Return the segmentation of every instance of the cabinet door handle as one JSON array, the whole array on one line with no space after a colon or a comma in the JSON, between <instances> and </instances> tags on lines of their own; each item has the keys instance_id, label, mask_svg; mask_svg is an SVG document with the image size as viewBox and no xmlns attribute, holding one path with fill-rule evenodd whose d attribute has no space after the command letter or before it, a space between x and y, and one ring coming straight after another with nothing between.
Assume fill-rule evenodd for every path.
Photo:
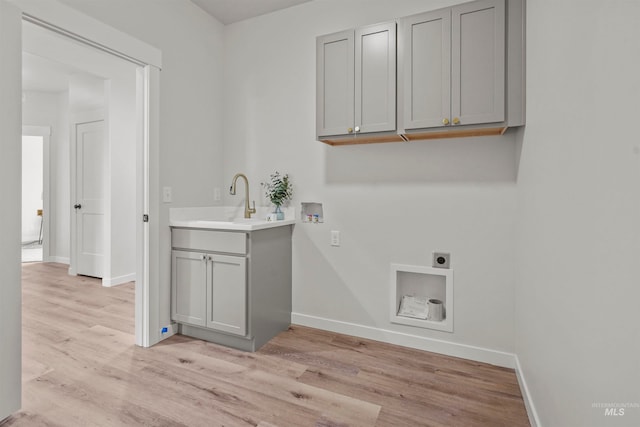
<instances>
[{"instance_id":1,"label":"cabinet door handle","mask_svg":"<svg viewBox=\"0 0 640 427\"><path fill-rule=\"evenodd\" d=\"M350 135L353 131L353 128L348 128L347 130Z\"/></svg>"},{"instance_id":2,"label":"cabinet door handle","mask_svg":"<svg viewBox=\"0 0 640 427\"><path fill-rule=\"evenodd\" d=\"M203 254L202 257L202 261L206 261L207 259L206 255Z\"/></svg>"},{"instance_id":3,"label":"cabinet door handle","mask_svg":"<svg viewBox=\"0 0 640 427\"><path fill-rule=\"evenodd\" d=\"M456 125L460 123L460 119L457 117L456 116L453 120L453 124Z\"/></svg>"},{"instance_id":4,"label":"cabinet door handle","mask_svg":"<svg viewBox=\"0 0 640 427\"><path fill-rule=\"evenodd\" d=\"M448 125L450 123L448 118L444 118L442 121L443 125Z\"/></svg>"},{"instance_id":5,"label":"cabinet door handle","mask_svg":"<svg viewBox=\"0 0 640 427\"><path fill-rule=\"evenodd\" d=\"M356 133L360 131L360 127L358 125L357 127L356 125L355 130Z\"/></svg>"}]
</instances>

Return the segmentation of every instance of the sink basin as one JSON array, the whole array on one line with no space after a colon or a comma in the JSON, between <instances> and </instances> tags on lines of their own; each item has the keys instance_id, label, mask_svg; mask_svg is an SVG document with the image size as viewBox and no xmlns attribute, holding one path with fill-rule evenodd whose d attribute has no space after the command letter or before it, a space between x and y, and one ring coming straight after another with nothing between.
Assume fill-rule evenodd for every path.
<instances>
[{"instance_id":1,"label":"sink basin","mask_svg":"<svg viewBox=\"0 0 640 427\"><path fill-rule=\"evenodd\" d=\"M182 208L172 209L169 224L172 227L179 227L222 230L243 231L251 231L294 224L296 219L290 219L282 221L268 221L265 219L269 213L269 209L264 209L251 218L243 218L241 209L225 207L215 207L211 208Z\"/></svg>"},{"instance_id":2,"label":"sink basin","mask_svg":"<svg viewBox=\"0 0 640 427\"><path fill-rule=\"evenodd\" d=\"M175 227L182 227L207 229L230 230L251 231L294 224L296 220L270 221L259 218L235 218L231 219L204 219L182 220L170 220L170 226Z\"/></svg>"},{"instance_id":3,"label":"sink basin","mask_svg":"<svg viewBox=\"0 0 640 427\"><path fill-rule=\"evenodd\" d=\"M200 220L198 221L207 222L212 222L229 224L236 223L254 223L267 222L263 219L259 218L234 218L230 219L206 219Z\"/></svg>"}]
</instances>

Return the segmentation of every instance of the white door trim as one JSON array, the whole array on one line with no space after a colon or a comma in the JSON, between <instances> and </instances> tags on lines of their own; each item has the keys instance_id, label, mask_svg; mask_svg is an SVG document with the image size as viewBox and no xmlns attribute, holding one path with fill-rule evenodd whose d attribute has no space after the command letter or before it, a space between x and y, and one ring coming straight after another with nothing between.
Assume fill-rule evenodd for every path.
<instances>
[{"instance_id":1,"label":"white door trim","mask_svg":"<svg viewBox=\"0 0 640 427\"><path fill-rule=\"evenodd\" d=\"M42 126L22 125L22 136L39 136L43 138L43 219L43 235L42 239L43 245L43 262L50 262L50 251L51 225L55 223L55 214L51 208L50 188L51 174L50 149L51 126Z\"/></svg>"},{"instance_id":2,"label":"white door trim","mask_svg":"<svg viewBox=\"0 0 640 427\"><path fill-rule=\"evenodd\" d=\"M0 289L0 422L14 412L20 409L22 388L21 375L22 364L21 359L21 259L20 255L21 237L21 119L21 26L19 9L4 0L0 0L0 78L0 101L2 108L0 119L0 194L2 201L2 221L0 221L0 273L2 282Z\"/></svg>"},{"instance_id":3,"label":"white door trim","mask_svg":"<svg viewBox=\"0 0 640 427\"><path fill-rule=\"evenodd\" d=\"M25 20L45 27L60 34L77 40L83 43L129 60L139 65L150 65L158 68L162 67L162 51L140 40L110 26L71 7L57 1L35 1L27 2L20 0L7 0L10 2L15 3L22 11Z\"/></svg>"},{"instance_id":4,"label":"white door trim","mask_svg":"<svg viewBox=\"0 0 640 427\"><path fill-rule=\"evenodd\" d=\"M23 20L37 24L92 47L131 61L143 67L144 72L140 74L142 86L146 88L141 93L138 117L142 131L138 132L137 145L142 158L137 160L138 175L142 175L147 178L138 183L138 200L142 199L146 214L150 214L150 223L143 223L140 216L137 223L138 251L142 253L138 258L136 289L135 317L136 321L136 345L147 347L157 342L159 326L158 305L151 305L150 301L158 301L159 269L159 254L157 250L151 251L150 240L157 242L159 238L159 206L154 205L160 201L154 200L151 204L150 194L159 193L159 181L156 176L159 168L159 73L161 65L161 51L139 40L58 2L36 2L24 4L21 1L18 5L23 13ZM150 171L154 171L153 177Z\"/></svg>"}]
</instances>

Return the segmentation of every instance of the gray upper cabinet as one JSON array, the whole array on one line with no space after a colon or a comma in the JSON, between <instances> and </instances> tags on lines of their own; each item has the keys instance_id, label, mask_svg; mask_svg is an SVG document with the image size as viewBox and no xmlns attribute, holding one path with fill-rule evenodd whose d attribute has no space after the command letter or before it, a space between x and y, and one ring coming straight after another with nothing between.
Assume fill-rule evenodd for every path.
<instances>
[{"instance_id":1,"label":"gray upper cabinet","mask_svg":"<svg viewBox=\"0 0 640 427\"><path fill-rule=\"evenodd\" d=\"M392 22L359 29L355 31L356 40L355 49L355 132L375 132L394 131L396 127L396 23Z\"/></svg>"},{"instance_id":2,"label":"gray upper cabinet","mask_svg":"<svg viewBox=\"0 0 640 427\"><path fill-rule=\"evenodd\" d=\"M353 132L354 122L354 30L350 30L317 38L317 136L325 136L345 134L350 127Z\"/></svg>"},{"instance_id":3,"label":"gray upper cabinet","mask_svg":"<svg viewBox=\"0 0 640 427\"><path fill-rule=\"evenodd\" d=\"M365 133L395 131L396 127L396 23L392 22L323 36L317 38L317 135L320 139L327 136L355 136Z\"/></svg>"},{"instance_id":4,"label":"gray upper cabinet","mask_svg":"<svg viewBox=\"0 0 640 427\"><path fill-rule=\"evenodd\" d=\"M464 4L452 8L452 87L451 106L452 124L479 124L505 121L505 9L504 0L481 0L472 3Z\"/></svg>"},{"instance_id":5,"label":"gray upper cabinet","mask_svg":"<svg viewBox=\"0 0 640 427\"><path fill-rule=\"evenodd\" d=\"M403 124L405 129L414 129L501 122L505 120L505 11L504 0L480 0L445 9L404 18L402 22L402 43L404 79Z\"/></svg>"},{"instance_id":6,"label":"gray upper cabinet","mask_svg":"<svg viewBox=\"0 0 640 427\"><path fill-rule=\"evenodd\" d=\"M443 126L450 122L451 106L451 11L447 9L413 16L404 19L402 27L405 53L404 58L404 78L405 86L404 109L404 125L406 129L428 128Z\"/></svg>"},{"instance_id":7,"label":"gray upper cabinet","mask_svg":"<svg viewBox=\"0 0 640 427\"><path fill-rule=\"evenodd\" d=\"M399 19L396 41L396 23L385 23L318 37L317 42L317 139L330 145L340 145L475 136L503 135L507 128L525 125L525 0L476 0Z\"/></svg>"}]
</instances>

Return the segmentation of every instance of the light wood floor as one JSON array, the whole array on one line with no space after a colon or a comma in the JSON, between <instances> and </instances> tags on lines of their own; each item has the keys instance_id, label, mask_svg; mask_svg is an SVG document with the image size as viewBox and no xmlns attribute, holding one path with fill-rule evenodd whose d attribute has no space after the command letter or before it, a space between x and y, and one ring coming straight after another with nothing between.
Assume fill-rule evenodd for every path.
<instances>
[{"instance_id":1,"label":"light wood floor","mask_svg":"<svg viewBox=\"0 0 640 427\"><path fill-rule=\"evenodd\" d=\"M134 346L134 284L102 289L96 279L67 276L67 265L35 263L23 266L23 410L7 420L2 426L190 426L329 427L360 426L529 426L522 399L513 370L488 365L297 326L281 334L256 353L246 353L181 336L175 336L149 349Z\"/></svg>"}]
</instances>

